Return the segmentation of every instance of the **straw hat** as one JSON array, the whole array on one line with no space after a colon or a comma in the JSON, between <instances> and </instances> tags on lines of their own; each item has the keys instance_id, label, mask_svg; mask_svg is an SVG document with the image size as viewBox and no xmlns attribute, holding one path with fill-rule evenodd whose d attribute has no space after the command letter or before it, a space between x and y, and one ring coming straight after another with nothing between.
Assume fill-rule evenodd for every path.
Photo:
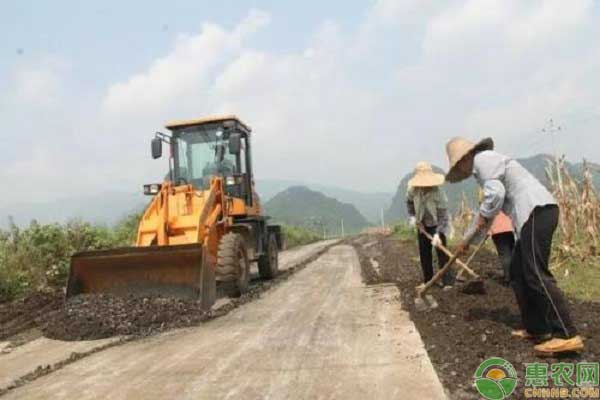
<instances>
[{"instance_id":1,"label":"straw hat","mask_svg":"<svg viewBox=\"0 0 600 400\"><path fill-rule=\"evenodd\" d=\"M475 153L486 150L493 150L494 146L494 141L490 138L483 139L477 143L471 142L470 140L460 137L454 137L446 144L446 150L448 157L450 166L449 167L449 171L446 176L446 180L450 182L457 182L467 178L471 174L465 174L456 168L457 164L467 155L472 152Z\"/></svg>"},{"instance_id":2,"label":"straw hat","mask_svg":"<svg viewBox=\"0 0 600 400\"><path fill-rule=\"evenodd\" d=\"M445 179L443 174L438 174L434 172L430 163L423 161L417 163L415 169L415 173L413 177L409 180L408 185L410 187L430 187L439 186L444 183Z\"/></svg>"}]
</instances>

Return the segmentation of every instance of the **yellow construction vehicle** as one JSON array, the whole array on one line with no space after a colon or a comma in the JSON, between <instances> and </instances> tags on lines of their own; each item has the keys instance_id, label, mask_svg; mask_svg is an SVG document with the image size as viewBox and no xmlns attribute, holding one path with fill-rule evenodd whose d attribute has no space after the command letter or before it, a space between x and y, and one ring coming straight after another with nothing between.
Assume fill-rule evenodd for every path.
<instances>
[{"instance_id":1,"label":"yellow construction vehicle","mask_svg":"<svg viewBox=\"0 0 600 400\"><path fill-rule=\"evenodd\" d=\"M136 247L77 253L72 257L67 289L67 297L83 293L112 293L122 295L155 295L200 298L204 308L209 309L215 301L217 285L230 293L241 294L248 290L250 275L250 263L257 260L259 276L264 279L272 279L278 273L278 253L283 243L280 226L268 224L268 217L262 215L261 205L254 189L250 135L252 130L235 116L224 116L168 123L166 127L172 134L157 133L151 144L152 156L155 160L162 156L163 143L169 146L169 177L161 184L144 185L144 193L154 196L144 213L139 224Z\"/></svg>"}]
</instances>

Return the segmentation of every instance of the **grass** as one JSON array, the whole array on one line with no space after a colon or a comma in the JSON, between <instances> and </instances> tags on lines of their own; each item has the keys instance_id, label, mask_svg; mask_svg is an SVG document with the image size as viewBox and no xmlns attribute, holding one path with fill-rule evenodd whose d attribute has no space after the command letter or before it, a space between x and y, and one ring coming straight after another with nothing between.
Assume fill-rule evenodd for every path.
<instances>
[{"instance_id":1,"label":"grass","mask_svg":"<svg viewBox=\"0 0 600 400\"><path fill-rule=\"evenodd\" d=\"M393 226L393 236L401 241L416 240L416 228L411 227L405 223L400 223Z\"/></svg>"},{"instance_id":2,"label":"grass","mask_svg":"<svg viewBox=\"0 0 600 400\"><path fill-rule=\"evenodd\" d=\"M322 238L320 235L313 231L303 228L294 226L286 225L282 227L286 242L286 247L291 248L308 244L321 240Z\"/></svg>"},{"instance_id":3,"label":"grass","mask_svg":"<svg viewBox=\"0 0 600 400\"><path fill-rule=\"evenodd\" d=\"M600 301L600 285L597 283L600 282L600 270L599 266L600 260L594 260L595 265L588 261L584 261L580 263L570 262L572 263L565 263L553 269L553 273L557 279L559 286L567 295L581 300L592 301Z\"/></svg>"}]
</instances>

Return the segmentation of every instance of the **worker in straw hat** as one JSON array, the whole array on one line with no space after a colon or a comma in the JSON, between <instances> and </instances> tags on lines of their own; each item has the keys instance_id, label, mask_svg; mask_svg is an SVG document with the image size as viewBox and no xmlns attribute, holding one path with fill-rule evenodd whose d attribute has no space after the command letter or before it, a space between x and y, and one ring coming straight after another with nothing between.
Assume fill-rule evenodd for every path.
<instances>
[{"instance_id":1,"label":"worker in straw hat","mask_svg":"<svg viewBox=\"0 0 600 400\"><path fill-rule=\"evenodd\" d=\"M510 280L520 311L524 330L513 331L513 337L533 340L537 342L535 350L542 355L550 355L563 352L583 351L584 346L571 318L567 301L558 287L549 267L552 238L558 223L559 209L553 196L543 185L518 162L495 151L492 139L488 138L475 143L463 138L455 137L448 142L446 147L450 167L445 179L450 182L458 182L473 175L485 193L473 225L464 237L470 237L473 232L476 238L487 232L491 223L500 211L504 211L511 219L517 236L517 240L511 261ZM457 253L464 253L471 244L464 241L459 246Z\"/></svg>"},{"instance_id":2,"label":"worker in straw hat","mask_svg":"<svg viewBox=\"0 0 600 400\"><path fill-rule=\"evenodd\" d=\"M432 247L436 247L439 268L446 264L449 257L436 246L441 244L446 245L446 237L449 227L449 221L447 207L447 198L441 186L444 182L444 175L435 173L429 163L422 161L416 165L414 176L408 181L407 202L407 207L409 218L409 223L413 228L418 224L433 237L432 242L418 229L418 242L421 266L425 283L433 278L433 268ZM443 278L443 283L446 288L450 288L455 280L452 274L446 274Z\"/></svg>"}]
</instances>

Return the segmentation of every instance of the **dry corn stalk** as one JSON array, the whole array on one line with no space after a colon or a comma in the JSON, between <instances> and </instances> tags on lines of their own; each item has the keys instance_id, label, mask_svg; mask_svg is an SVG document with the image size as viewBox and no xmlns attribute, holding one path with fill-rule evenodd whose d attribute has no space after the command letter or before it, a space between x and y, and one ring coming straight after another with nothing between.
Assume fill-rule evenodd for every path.
<instances>
[{"instance_id":1,"label":"dry corn stalk","mask_svg":"<svg viewBox=\"0 0 600 400\"><path fill-rule=\"evenodd\" d=\"M474 212L471 208L466 194L463 192L462 200L461 205L458 211L454 216L452 223L453 227L456 229L456 233L458 237L462 237L464 233L468 228L471 224L474 217Z\"/></svg>"},{"instance_id":2,"label":"dry corn stalk","mask_svg":"<svg viewBox=\"0 0 600 400\"><path fill-rule=\"evenodd\" d=\"M581 259L598 254L598 244L600 240L600 231L598 225L600 221L600 201L594 187L592 174L589 164L584 160L581 180L576 180L565 165L564 157L555 159L546 169L550 184L561 210L559 225L560 229L560 235L559 256L574 256Z\"/></svg>"}]
</instances>

